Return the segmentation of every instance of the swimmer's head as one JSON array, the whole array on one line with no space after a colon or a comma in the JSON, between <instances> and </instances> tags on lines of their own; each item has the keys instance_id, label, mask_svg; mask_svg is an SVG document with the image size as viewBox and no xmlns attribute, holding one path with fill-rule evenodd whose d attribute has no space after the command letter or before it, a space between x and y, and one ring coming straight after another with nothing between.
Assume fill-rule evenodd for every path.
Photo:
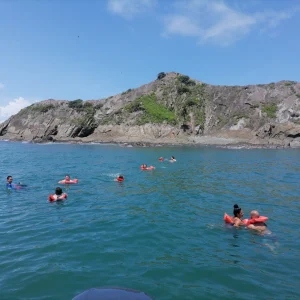
<instances>
[{"instance_id":1,"label":"swimmer's head","mask_svg":"<svg viewBox=\"0 0 300 300\"><path fill-rule=\"evenodd\" d=\"M123 179L124 179L123 175L119 175L118 178Z\"/></svg>"},{"instance_id":2,"label":"swimmer's head","mask_svg":"<svg viewBox=\"0 0 300 300\"><path fill-rule=\"evenodd\" d=\"M259 212L255 210L252 210L250 213L250 215L251 219L256 218L260 217L259 216Z\"/></svg>"},{"instance_id":3,"label":"swimmer's head","mask_svg":"<svg viewBox=\"0 0 300 300\"><path fill-rule=\"evenodd\" d=\"M239 218L243 217L243 212L241 208L236 204L234 205L233 214L234 216Z\"/></svg>"},{"instance_id":4,"label":"swimmer's head","mask_svg":"<svg viewBox=\"0 0 300 300\"><path fill-rule=\"evenodd\" d=\"M7 176L7 182L10 183L14 180L13 179L12 176Z\"/></svg>"},{"instance_id":5,"label":"swimmer's head","mask_svg":"<svg viewBox=\"0 0 300 300\"><path fill-rule=\"evenodd\" d=\"M59 187L58 186L55 190L55 194L58 195L62 195L62 189Z\"/></svg>"},{"instance_id":6,"label":"swimmer's head","mask_svg":"<svg viewBox=\"0 0 300 300\"><path fill-rule=\"evenodd\" d=\"M171 156L171 159L174 160L176 158L173 156Z\"/></svg>"},{"instance_id":7,"label":"swimmer's head","mask_svg":"<svg viewBox=\"0 0 300 300\"><path fill-rule=\"evenodd\" d=\"M65 178L66 181L70 181L70 176L68 175L66 175Z\"/></svg>"}]
</instances>

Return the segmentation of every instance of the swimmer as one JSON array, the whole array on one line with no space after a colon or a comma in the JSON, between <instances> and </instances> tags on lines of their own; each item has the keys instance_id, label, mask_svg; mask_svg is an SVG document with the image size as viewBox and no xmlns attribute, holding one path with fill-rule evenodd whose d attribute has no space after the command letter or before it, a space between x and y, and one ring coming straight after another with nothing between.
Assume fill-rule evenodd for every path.
<instances>
[{"instance_id":1,"label":"swimmer","mask_svg":"<svg viewBox=\"0 0 300 300\"><path fill-rule=\"evenodd\" d=\"M66 184L77 183L78 181L78 179L74 179L72 180L70 179L70 175L66 175L64 180L59 181L58 183L61 184Z\"/></svg>"},{"instance_id":2,"label":"swimmer","mask_svg":"<svg viewBox=\"0 0 300 300\"><path fill-rule=\"evenodd\" d=\"M21 188L17 185L13 183L12 184L13 180L12 176L8 175L10 176L7 176L7 180L6 187L8 189L18 189Z\"/></svg>"},{"instance_id":3,"label":"swimmer","mask_svg":"<svg viewBox=\"0 0 300 300\"><path fill-rule=\"evenodd\" d=\"M174 156L171 156L170 162L176 162L176 160Z\"/></svg>"},{"instance_id":4,"label":"swimmer","mask_svg":"<svg viewBox=\"0 0 300 300\"><path fill-rule=\"evenodd\" d=\"M71 181L70 176L68 175L66 175L64 180L59 181L58 183L67 183Z\"/></svg>"},{"instance_id":5,"label":"swimmer","mask_svg":"<svg viewBox=\"0 0 300 300\"><path fill-rule=\"evenodd\" d=\"M67 198L67 194L62 192L62 189L59 187L58 186L55 190L55 194L53 196L54 199L51 201L54 201L63 200Z\"/></svg>"},{"instance_id":6,"label":"swimmer","mask_svg":"<svg viewBox=\"0 0 300 300\"><path fill-rule=\"evenodd\" d=\"M234 206L233 213L234 217L233 218L233 225L234 227L238 227L244 225L243 221L242 220L243 215L244 215L242 210L236 203Z\"/></svg>"},{"instance_id":7,"label":"swimmer","mask_svg":"<svg viewBox=\"0 0 300 300\"><path fill-rule=\"evenodd\" d=\"M156 168L153 166L151 166L147 167L147 164L142 164L140 167L141 170L152 170Z\"/></svg>"},{"instance_id":8,"label":"swimmer","mask_svg":"<svg viewBox=\"0 0 300 300\"><path fill-rule=\"evenodd\" d=\"M115 180L114 178L114 181L123 182L124 180L124 176L123 175L119 175Z\"/></svg>"},{"instance_id":9,"label":"swimmer","mask_svg":"<svg viewBox=\"0 0 300 300\"><path fill-rule=\"evenodd\" d=\"M257 232L264 233L271 233L267 228L267 227L266 223L262 222L257 222L253 224L250 224L247 228L252 230L256 230ZM260 216L258 211L254 210L250 212L250 220L252 219L259 218Z\"/></svg>"}]
</instances>

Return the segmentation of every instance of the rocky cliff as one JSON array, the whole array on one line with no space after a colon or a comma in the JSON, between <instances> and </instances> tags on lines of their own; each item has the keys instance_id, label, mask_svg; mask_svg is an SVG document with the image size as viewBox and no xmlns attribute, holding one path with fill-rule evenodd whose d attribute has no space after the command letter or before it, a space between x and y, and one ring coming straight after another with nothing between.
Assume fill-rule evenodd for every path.
<instances>
[{"instance_id":1,"label":"rocky cliff","mask_svg":"<svg viewBox=\"0 0 300 300\"><path fill-rule=\"evenodd\" d=\"M236 86L214 86L198 81L177 73L160 73L155 81L135 89L130 89L120 94L100 100L83 101L79 99L74 101L48 100L39 102L25 108L0 125L0 139L13 140L23 140L37 142L53 141L96 142L175 143L193 143L222 144L240 143L287 146L300 146L300 83L292 81L284 81L262 85Z\"/></svg>"}]
</instances>

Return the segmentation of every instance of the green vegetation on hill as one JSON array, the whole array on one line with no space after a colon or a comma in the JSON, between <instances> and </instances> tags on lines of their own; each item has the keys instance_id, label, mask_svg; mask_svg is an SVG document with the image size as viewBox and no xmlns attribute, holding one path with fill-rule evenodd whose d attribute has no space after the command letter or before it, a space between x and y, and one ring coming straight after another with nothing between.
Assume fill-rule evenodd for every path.
<instances>
[{"instance_id":1,"label":"green vegetation on hill","mask_svg":"<svg viewBox=\"0 0 300 300\"><path fill-rule=\"evenodd\" d=\"M296 81L286 81L285 84L285 86L293 86L295 83L296 85Z\"/></svg>"},{"instance_id":2,"label":"green vegetation on hill","mask_svg":"<svg viewBox=\"0 0 300 300\"><path fill-rule=\"evenodd\" d=\"M205 103L208 99L208 95L205 91L206 84L201 83L197 83L189 78L189 77L184 75L180 75L177 79L176 86L177 92L180 97L177 101L176 105L177 107L176 111L178 112L178 118L182 120L184 124L185 123L190 121L194 127L199 125L202 130L204 128L205 118Z\"/></svg>"},{"instance_id":3,"label":"green vegetation on hill","mask_svg":"<svg viewBox=\"0 0 300 300\"><path fill-rule=\"evenodd\" d=\"M158 81L159 80L163 79L166 75L164 72L160 72L157 76Z\"/></svg>"},{"instance_id":4,"label":"green vegetation on hill","mask_svg":"<svg viewBox=\"0 0 300 300\"><path fill-rule=\"evenodd\" d=\"M276 118L277 106L277 104L273 103L269 103L271 104L265 104L262 106L262 110L260 110L264 113L266 113L269 118Z\"/></svg>"},{"instance_id":5,"label":"green vegetation on hill","mask_svg":"<svg viewBox=\"0 0 300 300\"><path fill-rule=\"evenodd\" d=\"M125 106L125 110L131 113L139 111L142 112L141 116L137 120L137 124L140 125L148 123L161 123L165 122L169 124L176 124L176 120L174 112L171 111L163 105L158 103L155 94L148 95L142 96L138 98L133 102Z\"/></svg>"},{"instance_id":6,"label":"green vegetation on hill","mask_svg":"<svg viewBox=\"0 0 300 300\"><path fill-rule=\"evenodd\" d=\"M84 102L84 101L80 99L76 99L78 100L70 101L68 103L68 107L69 107L77 111L78 112L84 112L88 114L94 114L96 109L99 107L97 106L95 106L89 102Z\"/></svg>"},{"instance_id":7,"label":"green vegetation on hill","mask_svg":"<svg viewBox=\"0 0 300 300\"><path fill-rule=\"evenodd\" d=\"M55 106L52 104L45 104L47 105L39 104L33 104L35 105L31 106L31 110L33 111L42 112L40 113L45 113L52 109L54 109Z\"/></svg>"},{"instance_id":8,"label":"green vegetation on hill","mask_svg":"<svg viewBox=\"0 0 300 300\"><path fill-rule=\"evenodd\" d=\"M121 96L122 95L125 95L131 92L132 91L134 90L130 88L131 89L126 90L128 91L122 92Z\"/></svg>"},{"instance_id":9,"label":"green vegetation on hill","mask_svg":"<svg viewBox=\"0 0 300 300\"><path fill-rule=\"evenodd\" d=\"M77 131L73 134L73 137L77 136L77 135L81 137L90 135L93 132L97 126L97 122L96 122L94 117L97 109L101 107L100 105L95 106L89 102L85 102L80 99L76 99L78 100L70 101L68 103L68 107L69 107L75 110L79 113L83 113L83 116L73 119L72 123L78 127Z\"/></svg>"},{"instance_id":10,"label":"green vegetation on hill","mask_svg":"<svg viewBox=\"0 0 300 300\"><path fill-rule=\"evenodd\" d=\"M44 104L38 103L34 104L33 104L27 107L26 107L20 111L20 115L24 115L24 114L32 112L32 113L36 112L41 113L45 113L55 108L56 107L52 104Z\"/></svg>"},{"instance_id":11,"label":"green vegetation on hill","mask_svg":"<svg viewBox=\"0 0 300 300\"><path fill-rule=\"evenodd\" d=\"M205 118L205 104L208 99L208 96L205 90L206 85L201 83L197 83L184 75L179 75L176 80L163 85L158 92L139 97L129 104L124 107L124 111L131 114L136 113L136 116L128 116L124 118L135 120L134 124L141 125L148 123L165 123L173 125L191 125L192 129L197 126L204 130ZM164 76L160 73L158 77Z\"/></svg>"},{"instance_id":12,"label":"green vegetation on hill","mask_svg":"<svg viewBox=\"0 0 300 300\"><path fill-rule=\"evenodd\" d=\"M177 78L178 81L183 84L190 86L195 86L196 84L197 83L189 78L191 77L184 75L179 75Z\"/></svg>"}]
</instances>

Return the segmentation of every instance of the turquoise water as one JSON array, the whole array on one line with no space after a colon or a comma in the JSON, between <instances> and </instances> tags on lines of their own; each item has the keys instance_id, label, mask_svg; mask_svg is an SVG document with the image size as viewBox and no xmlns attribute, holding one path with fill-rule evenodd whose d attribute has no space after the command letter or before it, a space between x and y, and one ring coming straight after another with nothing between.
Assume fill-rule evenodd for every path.
<instances>
[{"instance_id":1,"label":"turquoise water","mask_svg":"<svg viewBox=\"0 0 300 300\"><path fill-rule=\"evenodd\" d=\"M71 299L77 294L92 287L117 286L141 290L158 299L299 299L300 241L299 237L300 213L299 191L300 173L300 150L234 150L215 148L126 148L114 145L42 145L0 142L0 171L4 187L7 175L12 175L15 183L21 181L29 185L26 189L8 192L3 188L0 203L0 299ZM232 215L232 205L239 204L247 215L251 209L258 209L261 214L269 217L268 226L273 235L262 237L244 229L238 230L224 226L222 219L225 211ZM63 189L70 195L65 203L48 203L47 198L67 172L74 178L79 178L79 184ZM158 156L169 157L176 156L177 163L158 162ZM156 166L155 171L140 171L139 166L143 163ZM119 172L125 176L125 182L120 183L112 181Z\"/></svg>"}]
</instances>

